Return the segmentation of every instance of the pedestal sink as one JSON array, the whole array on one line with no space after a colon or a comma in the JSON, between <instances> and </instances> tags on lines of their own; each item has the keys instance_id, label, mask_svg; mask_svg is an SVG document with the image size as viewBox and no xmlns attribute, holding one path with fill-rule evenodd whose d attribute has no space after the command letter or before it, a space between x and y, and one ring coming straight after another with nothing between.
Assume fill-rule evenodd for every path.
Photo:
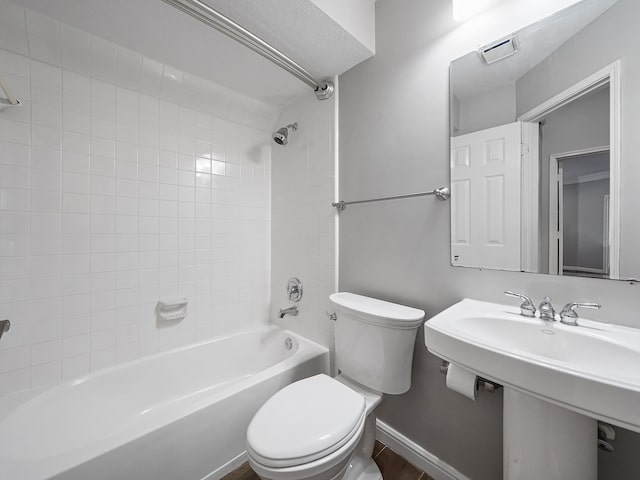
<instances>
[{"instance_id":1,"label":"pedestal sink","mask_svg":"<svg viewBox=\"0 0 640 480\"><path fill-rule=\"evenodd\" d=\"M595 480L597 476L597 419L640 433L640 330L581 319L577 327L521 316L519 308L465 299L432 318L425 324L425 343L430 352L452 363L504 386L504 479L521 480L537 478L572 480Z\"/></svg>"}]
</instances>

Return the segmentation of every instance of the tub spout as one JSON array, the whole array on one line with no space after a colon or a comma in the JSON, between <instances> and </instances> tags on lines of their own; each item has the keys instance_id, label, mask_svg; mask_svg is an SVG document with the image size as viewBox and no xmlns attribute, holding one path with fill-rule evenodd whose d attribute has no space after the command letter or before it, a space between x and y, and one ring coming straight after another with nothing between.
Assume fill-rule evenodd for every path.
<instances>
[{"instance_id":1,"label":"tub spout","mask_svg":"<svg viewBox=\"0 0 640 480\"><path fill-rule=\"evenodd\" d=\"M296 316L298 315L298 307L296 306L292 306L284 309L280 309L279 312L278 318L282 319L283 318L287 315Z\"/></svg>"}]
</instances>

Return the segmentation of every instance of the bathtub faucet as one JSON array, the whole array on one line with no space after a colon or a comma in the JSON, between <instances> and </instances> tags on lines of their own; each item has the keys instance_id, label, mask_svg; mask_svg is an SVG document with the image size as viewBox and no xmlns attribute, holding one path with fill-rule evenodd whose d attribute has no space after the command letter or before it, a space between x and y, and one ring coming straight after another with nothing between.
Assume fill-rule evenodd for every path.
<instances>
[{"instance_id":1,"label":"bathtub faucet","mask_svg":"<svg viewBox=\"0 0 640 480\"><path fill-rule=\"evenodd\" d=\"M298 307L296 306L292 306L284 309L280 309L279 312L278 318L282 319L283 318L287 315L296 316L298 315Z\"/></svg>"}]
</instances>

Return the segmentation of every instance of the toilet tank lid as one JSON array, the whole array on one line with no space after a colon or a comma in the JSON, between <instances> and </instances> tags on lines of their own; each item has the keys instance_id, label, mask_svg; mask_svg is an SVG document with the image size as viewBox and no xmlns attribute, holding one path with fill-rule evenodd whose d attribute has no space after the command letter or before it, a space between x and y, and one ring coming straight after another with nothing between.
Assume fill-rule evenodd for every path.
<instances>
[{"instance_id":1,"label":"toilet tank lid","mask_svg":"<svg viewBox=\"0 0 640 480\"><path fill-rule=\"evenodd\" d=\"M330 300L336 307L345 309L358 316L365 321L369 320L372 323L400 328L410 328L415 327L421 324L425 316L425 312L422 310L381 300L347 292L340 292L329 295Z\"/></svg>"}]
</instances>

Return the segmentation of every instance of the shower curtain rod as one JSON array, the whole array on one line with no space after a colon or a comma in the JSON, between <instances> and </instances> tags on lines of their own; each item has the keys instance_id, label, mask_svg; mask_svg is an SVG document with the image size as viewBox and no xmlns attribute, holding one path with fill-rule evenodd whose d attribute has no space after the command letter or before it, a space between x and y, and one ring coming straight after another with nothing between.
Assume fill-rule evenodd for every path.
<instances>
[{"instance_id":1,"label":"shower curtain rod","mask_svg":"<svg viewBox=\"0 0 640 480\"><path fill-rule=\"evenodd\" d=\"M330 98L334 91L334 83L330 80L318 80L311 73L284 54L260 38L200 0L162 0L166 3L176 8L244 45L282 68L311 87L314 91L318 99L322 100Z\"/></svg>"}]
</instances>

